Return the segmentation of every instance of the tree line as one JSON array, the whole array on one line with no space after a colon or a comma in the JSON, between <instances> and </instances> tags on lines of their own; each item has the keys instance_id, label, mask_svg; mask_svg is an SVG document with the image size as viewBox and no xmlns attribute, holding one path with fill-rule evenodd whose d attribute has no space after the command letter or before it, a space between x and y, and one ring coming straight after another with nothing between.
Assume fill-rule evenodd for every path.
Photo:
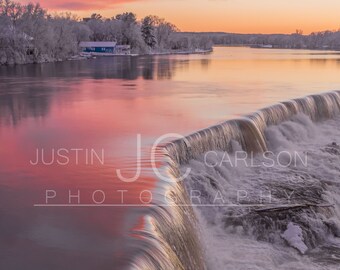
<instances>
[{"instance_id":1,"label":"tree line","mask_svg":"<svg viewBox=\"0 0 340 270\"><path fill-rule=\"evenodd\" d=\"M46 10L38 4L23 4L10 0L0 0L0 64L10 64L31 63L64 60L79 52L79 43L82 41L115 41L119 44L124 45L130 45L133 53L142 54L146 54L179 51L185 51L190 52L198 49L211 48L211 42L204 37L194 37L188 38L176 35L180 30L173 24L168 22L163 19L156 16L148 16L139 21L134 13L128 12L117 15L111 18L105 18L98 14L93 14L88 18L81 20L77 17L69 13L62 13L48 14Z\"/></svg>"},{"instance_id":2,"label":"tree line","mask_svg":"<svg viewBox=\"0 0 340 270\"><path fill-rule=\"evenodd\" d=\"M271 45L275 48L312 49L327 49L340 50L340 30L317 32L305 36L300 29L292 34L244 34L222 33L194 33L182 32L173 24L156 16L147 16L141 20L137 19L136 15L130 12L119 14L110 18L105 18L98 14L93 14L88 18L81 20L76 16L69 13L60 13L50 14L38 4L23 4L10 0L0 0L0 64L37 63L51 61L64 60L79 53L79 42L84 41L114 41L122 45L130 45L132 53L141 54L184 52L194 52L200 50L210 50L213 45L243 45L252 46Z\"/></svg>"},{"instance_id":3,"label":"tree line","mask_svg":"<svg viewBox=\"0 0 340 270\"><path fill-rule=\"evenodd\" d=\"M304 35L302 30L298 30L291 34L246 34L224 33L179 33L185 35L197 35L211 40L214 45L238 45L251 46L272 45L273 48L298 49L308 49L331 50L340 50L340 29L338 30L325 30L327 31L314 32L308 35Z\"/></svg>"}]
</instances>

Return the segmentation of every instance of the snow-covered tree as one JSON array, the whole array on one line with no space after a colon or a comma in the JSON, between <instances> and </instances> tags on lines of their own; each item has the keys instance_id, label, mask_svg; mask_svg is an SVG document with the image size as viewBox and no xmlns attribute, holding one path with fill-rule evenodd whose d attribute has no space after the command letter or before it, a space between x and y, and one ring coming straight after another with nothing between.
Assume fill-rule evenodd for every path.
<instances>
[{"instance_id":1,"label":"snow-covered tree","mask_svg":"<svg viewBox=\"0 0 340 270\"><path fill-rule=\"evenodd\" d=\"M158 49L166 49L170 48L170 38L171 34L178 31L177 27L174 25L157 16L149 15L142 20L142 24L141 29L145 43L150 47L153 48L157 46Z\"/></svg>"},{"instance_id":2,"label":"snow-covered tree","mask_svg":"<svg viewBox=\"0 0 340 270\"><path fill-rule=\"evenodd\" d=\"M122 44L131 45L133 46L135 42L135 38L134 34L136 33L136 30L139 30L139 25L138 27L136 15L130 12L126 12L126 13L116 15L115 20L119 21L121 29L122 35L121 45Z\"/></svg>"},{"instance_id":3,"label":"snow-covered tree","mask_svg":"<svg viewBox=\"0 0 340 270\"><path fill-rule=\"evenodd\" d=\"M168 22L164 19L157 16L152 16L153 23L155 28L155 33L157 44L159 48L164 48L168 47L168 45L171 34L178 31L178 28L173 24L169 22Z\"/></svg>"},{"instance_id":4,"label":"snow-covered tree","mask_svg":"<svg viewBox=\"0 0 340 270\"><path fill-rule=\"evenodd\" d=\"M156 39L155 34L155 30L153 18L150 16L146 16L142 21L141 30L144 41L147 46L151 48L154 48L157 42Z\"/></svg>"}]
</instances>

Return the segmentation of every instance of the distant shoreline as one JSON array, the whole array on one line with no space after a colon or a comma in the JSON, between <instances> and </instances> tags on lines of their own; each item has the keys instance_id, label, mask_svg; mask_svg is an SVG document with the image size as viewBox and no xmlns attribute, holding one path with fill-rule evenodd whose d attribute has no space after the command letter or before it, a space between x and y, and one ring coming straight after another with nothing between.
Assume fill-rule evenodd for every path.
<instances>
[{"instance_id":1,"label":"distant shoreline","mask_svg":"<svg viewBox=\"0 0 340 270\"><path fill-rule=\"evenodd\" d=\"M332 51L336 52L340 52L340 49L328 48L330 49L324 48L295 48L277 47L270 47L272 48L266 47L252 47L251 45L241 44L235 44L231 45L227 44L215 44L217 45L213 45L213 47L245 47L253 49L264 49L275 50L273 49L282 50L301 50L320 51L326 51L330 52Z\"/></svg>"}]
</instances>

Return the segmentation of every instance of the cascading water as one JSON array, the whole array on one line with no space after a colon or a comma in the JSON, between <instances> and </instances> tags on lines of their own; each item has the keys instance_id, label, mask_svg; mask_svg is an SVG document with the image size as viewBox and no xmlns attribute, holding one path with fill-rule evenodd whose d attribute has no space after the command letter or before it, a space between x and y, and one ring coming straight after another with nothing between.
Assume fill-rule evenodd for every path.
<instances>
[{"instance_id":1,"label":"cascading water","mask_svg":"<svg viewBox=\"0 0 340 270\"><path fill-rule=\"evenodd\" d=\"M182 181L173 181L159 188L159 197L155 204L164 204L164 193L175 202L167 207L155 207L150 215L154 234L151 238L159 244L157 253L151 250L138 258L134 266L139 269L270 269L278 268L311 269L336 269L336 263L340 262L340 180L340 147L336 141L340 133L338 126L340 122L336 117L340 111L340 92L330 92L323 94L309 96L280 103L263 109L242 118L228 121L196 132L182 139L175 140L163 147L164 155L167 159L164 174L173 179L178 179L190 167L191 173ZM279 159L286 160L293 151L299 153L300 160L293 166L247 166L247 164L232 166L231 162L221 162L226 154L233 158L241 150L251 155L251 161L261 165L265 161ZM191 196L192 190L200 192L199 202L193 201ZM303 157L309 154L310 158L308 166L303 163ZM238 193L241 189L244 193L241 201ZM328 161L319 166L320 158ZM214 155L206 156L210 151L214 151ZM249 155L243 161L250 161ZM298 253L310 255L304 257ZM210 166L217 163L221 166ZM324 132L318 133L319 128Z\"/></svg>"},{"instance_id":2,"label":"cascading water","mask_svg":"<svg viewBox=\"0 0 340 270\"><path fill-rule=\"evenodd\" d=\"M264 135L264 131L267 126L276 125L291 118L294 115L301 113L310 117L313 121L317 121L329 118L339 113L340 99L339 92L330 92L319 95L314 95L277 104L260 110L251 115L246 116L240 119L232 120L201 130L186 137L185 140L181 139L175 141L167 145L166 148L168 155L174 159L179 164L183 164L194 158L208 151L215 150L226 151L230 151L230 142L235 141L239 142L243 149L249 152L254 151L258 152L265 151L267 147Z\"/></svg>"}]
</instances>

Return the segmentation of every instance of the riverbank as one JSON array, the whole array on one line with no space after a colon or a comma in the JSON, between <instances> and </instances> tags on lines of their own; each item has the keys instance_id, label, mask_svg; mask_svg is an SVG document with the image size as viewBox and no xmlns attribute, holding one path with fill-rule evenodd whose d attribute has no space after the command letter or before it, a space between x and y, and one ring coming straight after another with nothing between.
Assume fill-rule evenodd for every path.
<instances>
[{"instance_id":1,"label":"riverbank","mask_svg":"<svg viewBox=\"0 0 340 270\"><path fill-rule=\"evenodd\" d=\"M209 49L204 49L186 50L174 50L162 52L154 52L147 54L142 54L145 55L180 55L197 54L205 54L213 52L213 48Z\"/></svg>"},{"instance_id":2,"label":"riverbank","mask_svg":"<svg viewBox=\"0 0 340 270\"><path fill-rule=\"evenodd\" d=\"M201 54L205 54L213 52L213 48L205 50L201 49L189 50L180 50L162 51L146 53L119 54L101 54L99 53L95 55L89 54L79 54L71 56L66 59L60 59L48 57L40 57L37 59L32 59L32 57L12 57L9 59L5 59L0 57L0 66L8 66L28 64L37 64L57 62L70 61L86 60L91 59L98 57L127 57L146 56L169 55L178 55Z\"/></svg>"}]
</instances>

